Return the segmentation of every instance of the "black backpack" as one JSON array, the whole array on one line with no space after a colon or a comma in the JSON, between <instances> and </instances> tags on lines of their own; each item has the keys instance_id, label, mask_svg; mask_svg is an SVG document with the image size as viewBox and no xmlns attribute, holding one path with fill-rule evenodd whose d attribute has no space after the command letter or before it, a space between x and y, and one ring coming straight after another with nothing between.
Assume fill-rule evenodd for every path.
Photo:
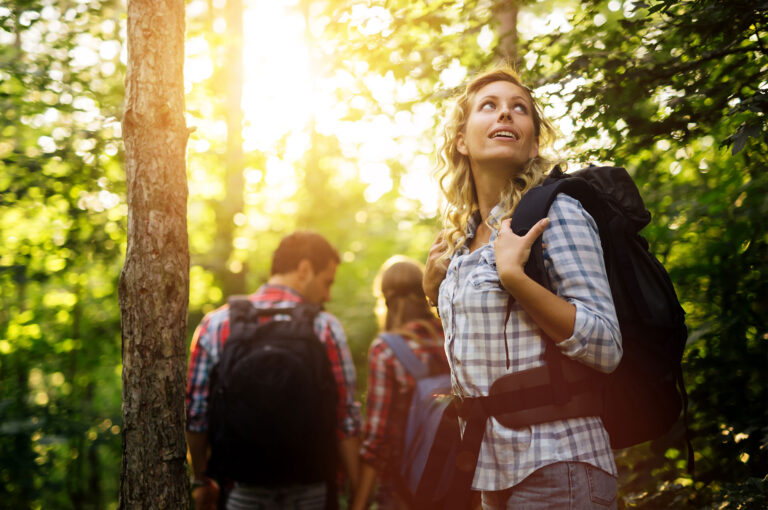
<instances>
[{"instance_id":1,"label":"black backpack","mask_svg":"<svg viewBox=\"0 0 768 510\"><path fill-rule=\"evenodd\" d=\"M607 273L622 335L623 356L618 368L610 374L602 376L603 411L601 416L614 448L623 448L656 438L668 431L680 416L681 409L688 406L682 375L681 362L687 336L684 313L666 270L650 251L648 243L639 233L650 221L651 217L633 180L624 168L591 166L570 174L563 174L557 166L544 183L525 194L518 205L512 219L512 228L518 235L528 231L535 223L546 215L557 194L564 193L577 199L595 220L599 230ZM533 279L551 288L546 280L540 237L532 250L526 271Z\"/></svg>"},{"instance_id":2,"label":"black backpack","mask_svg":"<svg viewBox=\"0 0 768 510\"><path fill-rule=\"evenodd\" d=\"M515 427L581 416L600 416L609 434L612 448L623 448L660 437L679 419L682 409L686 425L689 470L693 472L693 455L687 428L687 397L683 383L681 364L687 333L683 311L666 270L650 251L648 243L639 233L650 221L651 217L633 180L624 168L592 166L566 175L557 166L542 184L531 189L524 195L513 213L511 226L516 235L524 235L537 222L546 216L558 193L564 193L578 200L594 219L598 227L609 281L622 335L623 357L616 371L605 375L563 356L550 340L546 344L544 366L504 376L493 383L488 396L465 399L459 403L459 414L468 420L462 441L461 454L474 460L457 485L470 484L487 417L492 416L505 426ZM540 236L533 246L525 271L532 279L551 289L544 265Z\"/></svg>"},{"instance_id":3,"label":"black backpack","mask_svg":"<svg viewBox=\"0 0 768 510\"><path fill-rule=\"evenodd\" d=\"M336 502L335 485L337 466L336 412L337 392L326 350L314 331L313 322L320 308L303 302L292 308L257 309L247 297L236 296L229 299L230 333L219 361L212 369L209 398L209 434L212 454L208 464L208 475L220 480L229 480L266 487L275 487L324 481L328 483L329 507L334 507ZM290 315L290 320L264 319L278 314Z\"/></svg>"}]
</instances>

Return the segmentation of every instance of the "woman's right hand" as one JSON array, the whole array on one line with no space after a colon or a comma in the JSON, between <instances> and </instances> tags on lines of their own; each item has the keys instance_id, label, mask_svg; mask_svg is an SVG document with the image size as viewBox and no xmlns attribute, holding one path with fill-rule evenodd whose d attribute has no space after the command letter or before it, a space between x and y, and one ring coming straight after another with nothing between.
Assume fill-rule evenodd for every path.
<instances>
[{"instance_id":1,"label":"woman's right hand","mask_svg":"<svg viewBox=\"0 0 768 510\"><path fill-rule=\"evenodd\" d=\"M448 247L442 231L437 237L430 249L426 263L422 283L423 289L428 300L433 306L437 304L440 284L445 278L448 266L448 260L444 259L440 261L440 258L446 251Z\"/></svg>"}]
</instances>

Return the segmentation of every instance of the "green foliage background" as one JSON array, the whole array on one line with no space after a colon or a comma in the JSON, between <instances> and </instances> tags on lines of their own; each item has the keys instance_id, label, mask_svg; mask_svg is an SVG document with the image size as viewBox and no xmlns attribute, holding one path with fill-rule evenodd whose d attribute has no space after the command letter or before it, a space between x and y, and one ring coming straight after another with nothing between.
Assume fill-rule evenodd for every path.
<instances>
[{"instance_id":1,"label":"green foliage background","mask_svg":"<svg viewBox=\"0 0 768 510\"><path fill-rule=\"evenodd\" d=\"M575 127L563 152L572 162L611 162L630 169L654 218L644 233L670 272L688 316L690 334L684 369L690 400L690 424L697 461L696 479L686 473L682 426L657 441L616 453L621 472L621 505L626 508L763 508L768 505L768 398L765 373L768 368L768 146L766 116L768 109L768 3L761 0L520 1L518 68L558 123ZM120 1L23 0L3 3L0 16L0 508L107 508L116 506L120 459L120 327L116 288L125 248L125 206L120 129L124 71L119 54L123 42L124 6ZM378 268L391 254L402 253L423 260L439 223L401 193L400 183L409 170L400 161L388 161L393 188L373 204L364 200L365 183L338 175L337 167L356 163L334 137L312 132L312 147L297 166L298 191L291 201L275 208L264 180L245 183L246 208L269 215L266 228L240 222L234 235L251 240L247 249L221 244L221 232L232 226L223 211L226 151L224 141L210 138L208 151L190 153L191 192L188 212L192 257L189 331L232 290L254 289L267 278L271 252L284 234L300 227L324 232L344 256L329 307L345 325L356 362L361 396L364 389L366 348L376 329L370 285ZM354 93L366 100L349 111L350 119L414 110L422 102L438 105L432 132L424 133L424 143L432 148L446 98L455 91L442 72L457 64L473 73L499 61L498 16L512 4L494 0L382 1L312 2L307 23L324 22L318 41L325 75L348 69L356 79L355 88L336 91L342 101ZM187 94L190 123L206 117L224 117L220 66L208 81ZM382 112L366 77L391 75L402 87L414 85L419 98ZM224 36L208 33L211 13L188 19L189 34L205 33L212 48L220 48ZM365 30L350 21L362 6L386 20L384 30ZM569 23L530 30L550 12L562 12ZM194 174L202 168L218 188L196 193ZM263 168L265 154L246 153L246 166ZM488 27L494 35L489 45L478 44Z\"/></svg>"}]
</instances>

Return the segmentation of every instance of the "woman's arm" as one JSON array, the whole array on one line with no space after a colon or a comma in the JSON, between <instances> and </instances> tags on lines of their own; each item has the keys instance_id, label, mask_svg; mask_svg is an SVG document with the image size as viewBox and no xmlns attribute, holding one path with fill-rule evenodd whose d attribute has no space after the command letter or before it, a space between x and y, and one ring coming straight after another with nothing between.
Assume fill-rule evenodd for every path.
<instances>
[{"instance_id":1,"label":"woman's arm","mask_svg":"<svg viewBox=\"0 0 768 510\"><path fill-rule=\"evenodd\" d=\"M358 485L358 490L355 492L351 510L363 510L368 507L370 496L376 481L377 481L377 470L371 465L363 461L360 462L361 468Z\"/></svg>"},{"instance_id":2,"label":"woman's arm","mask_svg":"<svg viewBox=\"0 0 768 510\"><path fill-rule=\"evenodd\" d=\"M525 236L517 236L511 229L509 219L503 221L494 247L500 281L504 287L551 339L557 342L567 339L573 334L575 315L575 306L556 295L529 277L524 270L524 266L529 257L532 245L548 226L550 219L544 218L534 225Z\"/></svg>"},{"instance_id":3,"label":"woman's arm","mask_svg":"<svg viewBox=\"0 0 768 510\"><path fill-rule=\"evenodd\" d=\"M357 509L366 508L375 484L378 472L376 466L382 462L391 447L391 440L389 430L391 404L396 392L395 375L390 357L384 355L392 353L381 338L377 338L372 342L368 355L367 415L365 423L362 446L360 450L360 471L352 508Z\"/></svg>"},{"instance_id":4,"label":"woman's arm","mask_svg":"<svg viewBox=\"0 0 768 510\"><path fill-rule=\"evenodd\" d=\"M549 218L543 218L524 236L517 236L510 228L510 219L504 220L494 246L499 278L504 287L552 340L559 342L572 336L575 318L575 306L554 294L529 277L524 270L524 266L530 254L531 247L536 239L542 234L549 224Z\"/></svg>"},{"instance_id":5,"label":"woman's arm","mask_svg":"<svg viewBox=\"0 0 768 510\"><path fill-rule=\"evenodd\" d=\"M601 244L596 224L592 218L574 198L560 195L553 204L548 217L535 226L526 236L520 237L511 232L508 222L504 222L496 247L497 268L502 284L549 337L554 340L565 355L603 372L611 372L619 363L622 354L621 336L604 264ZM523 271L523 266L529 255L533 242L543 231L543 253L550 281L554 287L554 293L530 279Z\"/></svg>"}]
</instances>

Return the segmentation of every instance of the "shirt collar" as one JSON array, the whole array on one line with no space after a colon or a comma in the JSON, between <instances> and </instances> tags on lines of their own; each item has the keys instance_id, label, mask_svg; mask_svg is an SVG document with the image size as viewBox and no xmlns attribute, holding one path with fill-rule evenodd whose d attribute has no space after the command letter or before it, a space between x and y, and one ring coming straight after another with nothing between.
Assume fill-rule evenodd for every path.
<instances>
[{"instance_id":1,"label":"shirt collar","mask_svg":"<svg viewBox=\"0 0 768 510\"><path fill-rule=\"evenodd\" d=\"M468 221L465 232L466 236L466 240L462 249L468 250L469 244L476 234L477 229L482 221L481 218L480 211L476 210L471 215ZM490 217L499 216L502 212L502 205L501 202L494 206L490 212ZM489 242L493 242L498 235L498 230L492 227Z\"/></svg>"},{"instance_id":2,"label":"shirt collar","mask_svg":"<svg viewBox=\"0 0 768 510\"><path fill-rule=\"evenodd\" d=\"M291 287L281 284L275 284L265 283L259 288L259 293L279 293L285 295L289 295L296 298L297 301L305 301L304 297L297 291Z\"/></svg>"}]
</instances>

